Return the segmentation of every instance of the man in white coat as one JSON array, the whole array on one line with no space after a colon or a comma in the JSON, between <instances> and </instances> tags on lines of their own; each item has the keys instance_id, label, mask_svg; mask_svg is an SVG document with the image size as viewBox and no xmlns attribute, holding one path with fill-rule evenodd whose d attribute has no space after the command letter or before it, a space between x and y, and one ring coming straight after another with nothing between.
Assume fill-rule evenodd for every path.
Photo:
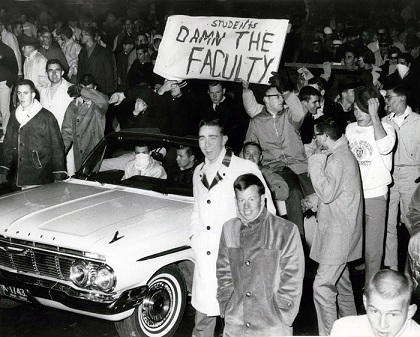
<instances>
[{"instance_id":1,"label":"man in white coat","mask_svg":"<svg viewBox=\"0 0 420 337\"><path fill-rule=\"evenodd\" d=\"M56 118L61 131L61 129L65 113L68 106L73 99L67 92L68 89L72 84L67 81L62 77L64 73L63 67L60 61L56 59L47 60L46 67L46 71L49 82L45 87L40 88L40 102L43 107L48 110L51 111ZM75 172L75 168L73 150L71 149L67 155L66 159L68 176L72 176Z\"/></svg>"},{"instance_id":2,"label":"man in white coat","mask_svg":"<svg viewBox=\"0 0 420 337\"><path fill-rule=\"evenodd\" d=\"M192 295L192 305L196 310L195 325L192 336L196 337L213 336L217 318L220 314L218 302L216 297L217 291L216 265L222 228L225 222L237 216L233 183L238 176L247 173L253 173L263 182L266 189L268 188L260 171L255 163L245 160L234 155L231 150L225 147L227 140L221 121L217 119L209 121L201 121L199 127L199 146L205 157L205 162L197 166L193 175L194 195L195 202L189 236L191 246L195 255L195 265ZM275 215L275 208L269 192L267 196L267 209Z\"/></svg>"}]
</instances>

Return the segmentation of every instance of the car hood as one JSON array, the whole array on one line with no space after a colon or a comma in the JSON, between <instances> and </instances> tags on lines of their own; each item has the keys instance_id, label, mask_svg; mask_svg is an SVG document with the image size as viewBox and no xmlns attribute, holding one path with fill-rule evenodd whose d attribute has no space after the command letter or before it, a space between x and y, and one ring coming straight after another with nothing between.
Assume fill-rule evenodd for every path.
<instances>
[{"instance_id":1,"label":"car hood","mask_svg":"<svg viewBox=\"0 0 420 337\"><path fill-rule=\"evenodd\" d=\"M181 225L184 229L188 227L189 223L183 224L186 215L191 214L192 208L191 199L185 198L177 200L151 191L136 190L129 188L107 188L100 186L61 182L42 186L37 188L22 191L0 197L0 234L7 237L64 247L80 250L106 254L106 250L113 239L117 239L125 236L130 238L130 234L134 233L138 236L130 240L143 240L142 235L146 238L170 235L170 231L179 231ZM132 226L143 226L142 231L137 227L133 230Z\"/></svg>"}]
</instances>

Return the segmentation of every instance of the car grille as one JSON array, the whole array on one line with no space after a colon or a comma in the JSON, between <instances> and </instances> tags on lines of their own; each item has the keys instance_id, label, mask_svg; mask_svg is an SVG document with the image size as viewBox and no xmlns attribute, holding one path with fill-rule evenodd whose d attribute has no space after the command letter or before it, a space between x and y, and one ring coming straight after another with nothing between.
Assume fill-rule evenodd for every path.
<instances>
[{"instance_id":1,"label":"car grille","mask_svg":"<svg viewBox=\"0 0 420 337\"><path fill-rule=\"evenodd\" d=\"M70 280L70 266L77 260L90 260L85 257L83 252L68 250L63 248L40 244L29 241L10 239L0 236L0 267L4 267L11 271L21 273L25 273L48 277L60 280ZM100 261L94 261L97 263Z\"/></svg>"}]
</instances>

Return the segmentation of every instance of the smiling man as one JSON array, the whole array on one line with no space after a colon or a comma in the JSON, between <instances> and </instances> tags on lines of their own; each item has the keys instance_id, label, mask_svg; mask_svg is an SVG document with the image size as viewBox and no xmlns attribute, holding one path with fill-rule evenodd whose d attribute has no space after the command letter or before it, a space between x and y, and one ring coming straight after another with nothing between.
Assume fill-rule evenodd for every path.
<instances>
[{"instance_id":1,"label":"smiling man","mask_svg":"<svg viewBox=\"0 0 420 337\"><path fill-rule=\"evenodd\" d=\"M224 224L219 247L219 253L217 261L218 299L220 306L221 316L225 318L224 336L243 336L248 335L272 337L293 335L292 324L298 312L301 297L304 274L304 256L298 228L292 223L269 213L265 207L265 193L268 192L259 178L252 174L245 174L238 177L233 184L236 196L237 216Z\"/></svg>"},{"instance_id":2,"label":"smiling man","mask_svg":"<svg viewBox=\"0 0 420 337\"><path fill-rule=\"evenodd\" d=\"M398 272L390 270L381 270L374 275L370 281L363 296L363 300L367 313L366 315L344 317L335 322L330 336L362 336L366 337L370 336L379 337L415 337L420 336L420 326L412 319L417 309L417 304L410 304L412 289L412 284L406 276Z\"/></svg>"},{"instance_id":3,"label":"smiling man","mask_svg":"<svg viewBox=\"0 0 420 337\"><path fill-rule=\"evenodd\" d=\"M201 121L199 127L199 146L205 157L205 162L196 167L193 177L193 189L195 202L189 236L192 249L195 255L195 265L192 294L192 304L196 311L195 325L192 336L196 337L209 336L213 337L216 319L220 314L218 302L216 298L217 292L216 263L222 226L227 221L237 216L233 183L238 176L247 173L253 173L264 183L264 187L267 188L261 173L255 163L235 156L231 150L224 147L228 138L225 134L222 122L217 120ZM267 206L270 213L275 214L275 209L270 194L266 194Z\"/></svg>"}]
</instances>

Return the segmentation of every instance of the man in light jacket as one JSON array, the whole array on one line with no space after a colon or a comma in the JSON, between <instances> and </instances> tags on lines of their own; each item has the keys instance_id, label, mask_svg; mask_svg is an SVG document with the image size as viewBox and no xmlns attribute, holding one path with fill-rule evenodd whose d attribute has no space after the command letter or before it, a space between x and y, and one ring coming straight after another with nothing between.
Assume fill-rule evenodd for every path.
<instances>
[{"instance_id":1,"label":"man in light jacket","mask_svg":"<svg viewBox=\"0 0 420 337\"><path fill-rule=\"evenodd\" d=\"M333 324L337 318L337 303L340 317L357 314L354 299L347 263L360 258L362 254L363 196L358 163L349 148L347 140L340 125L332 119L328 119L322 123L317 125L315 136L318 144L326 154L314 154L309 157L308 167L311 180L318 198L318 220L309 258L319 263L319 265L313 286L314 301L317 314L319 331L320 336L329 335Z\"/></svg>"},{"instance_id":2,"label":"man in light jacket","mask_svg":"<svg viewBox=\"0 0 420 337\"><path fill-rule=\"evenodd\" d=\"M261 180L252 174L245 174L238 177L233 184L235 190L237 210L237 217L230 220L224 224L220 242L217 263L218 294L221 316L225 318L225 324L223 336L263 336L267 337L288 336L293 334L292 324L298 312L301 297L304 274L304 257L302 245L298 229L293 223L269 213L265 206L265 195L266 191Z\"/></svg>"}]
</instances>

